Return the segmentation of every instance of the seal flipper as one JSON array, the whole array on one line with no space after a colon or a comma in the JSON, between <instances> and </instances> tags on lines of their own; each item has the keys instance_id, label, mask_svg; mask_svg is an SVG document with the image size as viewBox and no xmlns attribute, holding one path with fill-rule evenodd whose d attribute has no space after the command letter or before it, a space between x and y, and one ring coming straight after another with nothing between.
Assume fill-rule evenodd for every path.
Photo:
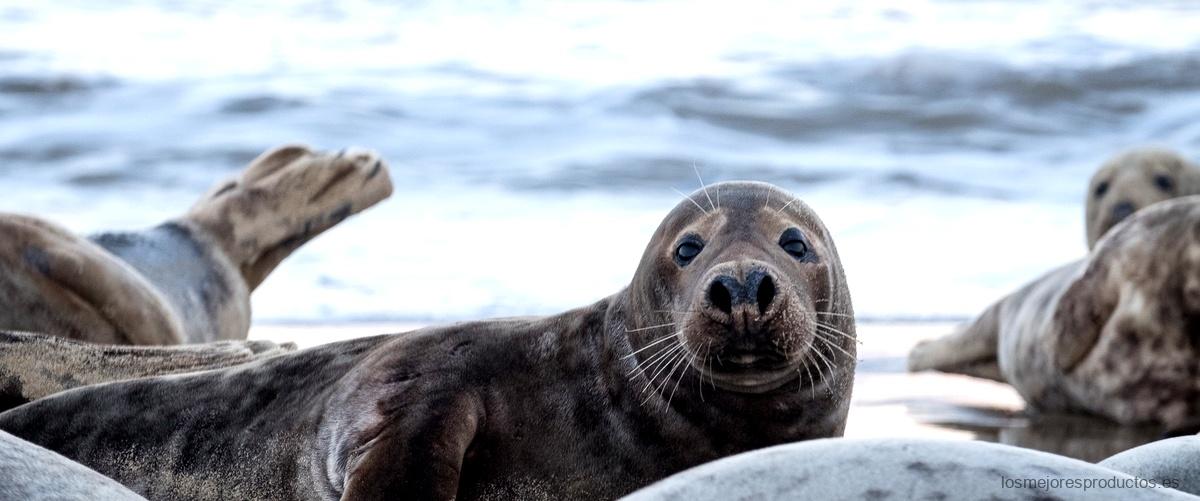
<instances>
[{"instance_id":1,"label":"seal flipper","mask_svg":"<svg viewBox=\"0 0 1200 501\"><path fill-rule=\"evenodd\" d=\"M33 331L117 344L179 344L184 336L182 324L161 294L136 271L95 244L48 222L33 217L0 213L0 270L0 328Z\"/></svg>"},{"instance_id":2,"label":"seal flipper","mask_svg":"<svg viewBox=\"0 0 1200 501\"><path fill-rule=\"evenodd\" d=\"M1003 300L990 307L972 323L955 333L939 338L918 343L910 352L908 358L908 371L913 372L928 370L959 374L1005 382L1000 372L997 359L998 348L999 312Z\"/></svg>"},{"instance_id":3,"label":"seal flipper","mask_svg":"<svg viewBox=\"0 0 1200 501\"><path fill-rule=\"evenodd\" d=\"M279 345L269 341L228 341L205 344L168 347L126 346L108 346L75 341L55 336L0 331L0 412L40 398L81 386L142 377L192 372L233 366L295 350L295 345L290 343Z\"/></svg>"},{"instance_id":4,"label":"seal flipper","mask_svg":"<svg viewBox=\"0 0 1200 501\"><path fill-rule=\"evenodd\" d=\"M1109 268L1103 265L1103 260L1093 258L1083 275L1073 282L1060 299L1053 318L1054 327L1050 340L1054 363L1058 369L1066 373L1071 371L1095 346L1119 299L1116 292L1119 288L1102 286L1107 277Z\"/></svg>"},{"instance_id":5,"label":"seal flipper","mask_svg":"<svg viewBox=\"0 0 1200 501\"><path fill-rule=\"evenodd\" d=\"M347 218L372 206L391 195L392 187L385 163L374 153L366 151L352 151L342 154L319 153L302 146L290 145L271 150L256 158L239 176L218 185L184 216L184 220L199 227L218 243L232 263L237 266L251 291L256 288L277 265L303 244Z\"/></svg>"},{"instance_id":6,"label":"seal flipper","mask_svg":"<svg viewBox=\"0 0 1200 501\"><path fill-rule=\"evenodd\" d=\"M347 462L347 472L342 500L362 501L396 499L426 499L435 500L456 498L468 448L474 440L482 422L481 403L473 395L461 395L435 415L416 413L410 417L393 419L383 431L355 450ZM425 425L417 425L408 420L420 419Z\"/></svg>"}]
</instances>

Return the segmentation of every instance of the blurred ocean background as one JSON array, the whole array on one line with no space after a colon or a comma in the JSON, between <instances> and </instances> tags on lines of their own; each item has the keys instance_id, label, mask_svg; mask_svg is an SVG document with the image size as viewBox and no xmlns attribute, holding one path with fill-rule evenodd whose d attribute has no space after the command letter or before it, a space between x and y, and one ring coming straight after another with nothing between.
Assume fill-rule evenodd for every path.
<instances>
[{"instance_id":1,"label":"blurred ocean background","mask_svg":"<svg viewBox=\"0 0 1200 501\"><path fill-rule=\"evenodd\" d=\"M1015 287L1085 252L1082 203L1088 177L1103 160L1126 147L1148 144L1171 146L1196 160L1200 151L1200 2L1082 1L741 1L402 2L390 1L0 1L0 210L40 214L80 232L146 227L179 214L206 190L270 146L297 141L330 150L354 144L378 149L389 160L397 191L391 199L330 231L286 260L253 297L258 323L424 322L554 312L600 299L625 285L660 218L700 181L752 179L777 183L811 204L831 228L847 271L860 321L965 319Z\"/></svg>"}]
</instances>

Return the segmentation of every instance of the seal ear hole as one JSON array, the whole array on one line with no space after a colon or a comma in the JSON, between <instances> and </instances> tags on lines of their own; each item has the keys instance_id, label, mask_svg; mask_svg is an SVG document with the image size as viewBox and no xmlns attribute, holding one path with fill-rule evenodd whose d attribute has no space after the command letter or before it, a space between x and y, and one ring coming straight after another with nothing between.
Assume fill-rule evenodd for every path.
<instances>
[{"instance_id":1,"label":"seal ear hole","mask_svg":"<svg viewBox=\"0 0 1200 501\"><path fill-rule=\"evenodd\" d=\"M1103 181L1098 184L1094 190L1094 194L1096 198L1100 198L1106 194L1109 188L1109 181Z\"/></svg>"},{"instance_id":2,"label":"seal ear hole","mask_svg":"<svg viewBox=\"0 0 1200 501\"><path fill-rule=\"evenodd\" d=\"M1166 175L1160 174L1155 176L1154 181L1155 186L1161 191L1168 193L1174 192L1174 182L1172 178Z\"/></svg>"}]
</instances>

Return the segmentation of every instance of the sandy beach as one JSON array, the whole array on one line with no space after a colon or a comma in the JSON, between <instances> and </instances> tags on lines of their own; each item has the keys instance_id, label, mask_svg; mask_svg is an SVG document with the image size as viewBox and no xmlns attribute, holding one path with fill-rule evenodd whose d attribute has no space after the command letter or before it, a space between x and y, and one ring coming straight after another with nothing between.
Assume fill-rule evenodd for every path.
<instances>
[{"instance_id":1,"label":"sandy beach","mask_svg":"<svg viewBox=\"0 0 1200 501\"><path fill-rule=\"evenodd\" d=\"M858 325L859 359L851 408L845 435L849 437L915 437L981 440L1042 450L1094 462L1119 452L1158 439L1161 433L1157 429L1124 427L1084 416L1035 416L1026 414L1024 401L1009 385L975 378L937 373L907 373L904 360L909 349L919 341L948 333L956 326L952 322L930 323L863 323ZM410 331L425 326L417 323L352 323L348 324L259 324L252 327L249 338L296 343L300 349L363 336Z\"/></svg>"}]
</instances>

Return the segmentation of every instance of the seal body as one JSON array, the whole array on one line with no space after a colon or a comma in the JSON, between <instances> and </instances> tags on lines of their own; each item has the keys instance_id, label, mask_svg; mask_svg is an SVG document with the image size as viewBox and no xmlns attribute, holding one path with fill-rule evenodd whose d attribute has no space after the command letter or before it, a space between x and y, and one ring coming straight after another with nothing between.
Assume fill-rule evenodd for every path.
<instances>
[{"instance_id":1,"label":"seal body","mask_svg":"<svg viewBox=\"0 0 1200 501\"><path fill-rule=\"evenodd\" d=\"M655 233L628 288L591 305L548 317L471 322L322 346L227 369L98 385L61 393L0 414L0 428L57 451L113 478L150 498L199 499L504 499L613 498L685 468L731 454L791 441L840 436L844 427L855 363L853 310L832 239L810 208L762 183L724 183L707 187L721 200L703 207L699 191L674 209ZM101 407L87 416L72 409Z\"/></svg>"},{"instance_id":2,"label":"seal body","mask_svg":"<svg viewBox=\"0 0 1200 501\"><path fill-rule=\"evenodd\" d=\"M180 322L185 342L192 343L244 339L250 324L250 290L236 267L205 233L184 222L170 222L142 232L118 232L98 234L89 238L102 248L128 264L159 291L167 306Z\"/></svg>"},{"instance_id":3,"label":"seal body","mask_svg":"<svg viewBox=\"0 0 1200 501\"><path fill-rule=\"evenodd\" d=\"M1036 411L1093 413L1125 424L1150 423L1173 428L1188 425L1200 417L1200 336L1196 321L1200 312L1200 197L1190 196L1157 203L1130 216L1102 238L1087 259L1054 270L996 304L963 331L949 337L920 344L909 354L910 370L934 369L975 374L990 363L998 365L999 378L1012 384Z\"/></svg>"},{"instance_id":4,"label":"seal body","mask_svg":"<svg viewBox=\"0 0 1200 501\"><path fill-rule=\"evenodd\" d=\"M1200 436L1186 436L1161 440L1119 453L1098 463L1100 466L1123 472L1143 478L1153 480L1161 484L1179 482L1174 488L1200 497L1200 480L1196 474L1200 469Z\"/></svg>"},{"instance_id":5,"label":"seal body","mask_svg":"<svg viewBox=\"0 0 1200 501\"><path fill-rule=\"evenodd\" d=\"M102 233L86 240L37 217L0 213L0 292L0 329L47 333L85 341L108 344L159 345L245 339L250 321L249 295L283 259L313 237L389 196L392 188L385 166L375 154L363 151L323 154L298 146L284 146L257 157L239 176L220 184L180 218L144 231Z\"/></svg>"},{"instance_id":6,"label":"seal body","mask_svg":"<svg viewBox=\"0 0 1200 501\"><path fill-rule=\"evenodd\" d=\"M778 446L731 457L685 471L623 498L630 501L670 500L691 501L716 501L732 499L960 499L1175 500L1200 499L1167 486L1182 485L1183 477L1165 478L1158 486L1152 486L1150 477L1138 479L1123 471L1038 451L984 442L919 439L827 439Z\"/></svg>"},{"instance_id":7,"label":"seal body","mask_svg":"<svg viewBox=\"0 0 1200 501\"><path fill-rule=\"evenodd\" d=\"M0 499L7 500L40 501L87 501L100 499L108 501L144 501L146 500L114 481L69 460L53 452L37 446L6 433L0 431L0 481Z\"/></svg>"}]
</instances>

